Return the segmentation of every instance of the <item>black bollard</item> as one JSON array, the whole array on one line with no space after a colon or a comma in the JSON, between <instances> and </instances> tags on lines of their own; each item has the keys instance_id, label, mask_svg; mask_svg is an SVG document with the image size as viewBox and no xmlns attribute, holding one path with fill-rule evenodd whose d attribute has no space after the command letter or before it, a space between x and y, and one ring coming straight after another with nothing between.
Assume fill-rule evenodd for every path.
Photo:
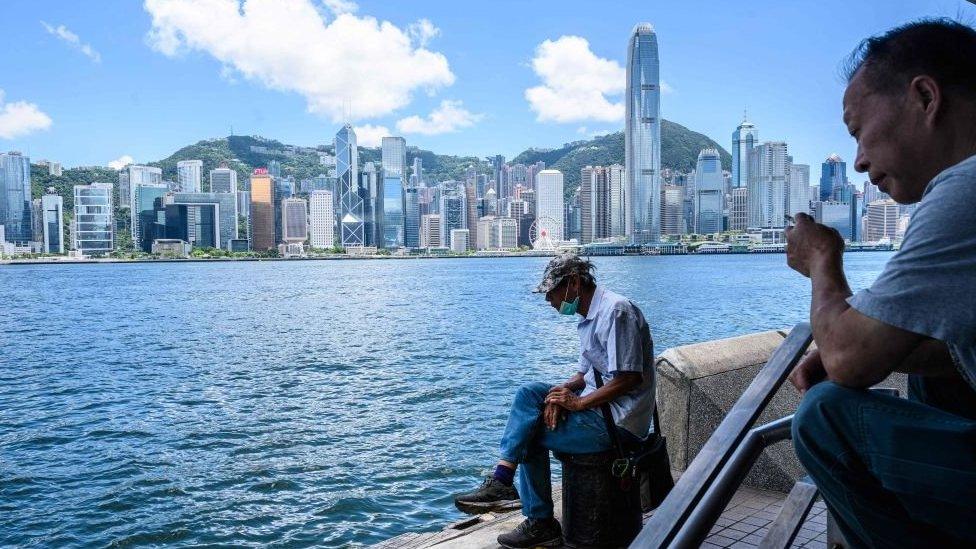
<instances>
[{"instance_id":1,"label":"black bollard","mask_svg":"<svg viewBox=\"0 0 976 549\"><path fill-rule=\"evenodd\" d=\"M643 526L638 481L625 491L621 486L620 480L611 474L611 464L615 458L613 451L587 454L555 454L562 464L563 477L562 486L562 526L565 546L580 549L597 549L627 547Z\"/></svg>"}]
</instances>

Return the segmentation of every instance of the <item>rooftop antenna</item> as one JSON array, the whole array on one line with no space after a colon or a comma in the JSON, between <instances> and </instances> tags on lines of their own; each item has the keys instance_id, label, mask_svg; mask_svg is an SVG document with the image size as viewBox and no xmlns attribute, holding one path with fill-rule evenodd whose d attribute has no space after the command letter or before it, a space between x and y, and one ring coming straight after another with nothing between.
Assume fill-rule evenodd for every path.
<instances>
[{"instance_id":1,"label":"rooftop antenna","mask_svg":"<svg viewBox=\"0 0 976 549\"><path fill-rule=\"evenodd\" d=\"M747 120L747 108L744 107L743 114L743 122L746 122Z\"/></svg>"},{"instance_id":2,"label":"rooftop antenna","mask_svg":"<svg viewBox=\"0 0 976 549\"><path fill-rule=\"evenodd\" d=\"M234 136L234 134L233 125L230 125L230 136Z\"/></svg>"}]
</instances>

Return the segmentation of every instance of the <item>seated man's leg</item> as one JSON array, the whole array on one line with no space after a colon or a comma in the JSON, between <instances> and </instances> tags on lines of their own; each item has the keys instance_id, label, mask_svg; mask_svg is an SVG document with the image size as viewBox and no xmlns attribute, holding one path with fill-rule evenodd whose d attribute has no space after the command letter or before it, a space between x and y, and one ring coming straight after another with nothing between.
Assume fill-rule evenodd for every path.
<instances>
[{"instance_id":1,"label":"seated man's leg","mask_svg":"<svg viewBox=\"0 0 976 549\"><path fill-rule=\"evenodd\" d=\"M611 449L611 443L601 414L595 410L584 410L577 412L570 412L558 424L556 429L550 430L540 423L537 439L528 447L528 451L520 465L518 489L522 499L524 516L534 519L549 518L553 516L553 504L551 494L550 451L570 453L593 453Z\"/></svg>"},{"instance_id":2,"label":"seated man's leg","mask_svg":"<svg viewBox=\"0 0 976 549\"><path fill-rule=\"evenodd\" d=\"M951 545L963 539L976 540L976 509L972 504L972 495L976 493L976 423L916 402L843 387L829 381L813 386L806 394L794 418L793 441L798 457L816 483L845 536L855 546L877 547Z\"/></svg>"},{"instance_id":3,"label":"seated man's leg","mask_svg":"<svg viewBox=\"0 0 976 549\"><path fill-rule=\"evenodd\" d=\"M544 383L537 382L524 385L518 389L514 398L506 427L500 443L500 449L501 459L516 464L523 462L540 430L544 428L541 419L545 398L552 386Z\"/></svg>"}]
</instances>

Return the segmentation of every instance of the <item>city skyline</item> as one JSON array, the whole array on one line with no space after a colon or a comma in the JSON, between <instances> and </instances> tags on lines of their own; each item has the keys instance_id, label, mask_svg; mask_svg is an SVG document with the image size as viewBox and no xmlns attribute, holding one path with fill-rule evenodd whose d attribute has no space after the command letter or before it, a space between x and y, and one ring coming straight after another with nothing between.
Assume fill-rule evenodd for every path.
<instances>
[{"instance_id":1,"label":"city skyline","mask_svg":"<svg viewBox=\"0 0 976 549\"><path fill-rule=\"evenodd\" d=\"M666 5L651 12L637 3L617 5L597 22L573 6L521 6L505 3L463 9L432 1L405 8L361 1L354 12L339 14L318 3L290 0L284 8L261 15L261 0L248 0L245 12L215 22L213 33L245 29L250 17L260 17L272 36L295 10L310 4L319 24L288 30L321 40L340 30L339 20L395 31L411 44L403 52L415 86L390 97L372 97L373 90L351 80L348 93L375 105L334 104L332 91L302 88L296 78L277 79L258 63L252 74L241 68L262 61L219 52L188 30L194 13L180 13L168 0L151 0L144 3L101 4L99 11L45 2L12 2L7 8L12 26L2 39L14 56L2 82L0 148L21 150L33 158L51 158L67 166L104 165L127 156L137 163L159 159L187 142L233 133L268 135L289 142L312 145L326 143L347 112L363 145L377 146L382 135L404 135L416 146L449 154L512 156L529 147L554 147L581 137L623 129L623 74L626 63L626 35L637 21L650 21L661 42L662 116L705 134L728 148L728 133L745 107L768 140L786 140L797 163L816 165L830 152L852 160L854 145L840 121L840 64L860 39L910 19L926 15L973 16L975 7L961 0L890 4L882 14L867 2L810 8L764 3L740 11L716 3L693 16L703 24L687 26L688 10ZM516 13L497 39L478 40L487 30L470 23L490 13ZM607 83L575 89L565 76L567 56L588 75L608 75ZM817 32L817 42L790 39L805 30ZM756 61L772 67L804 67L800 72L785 69L751 70ZM737 48L714 48L735 33ZM193 86L162 86L176 75ZM317 41L310 40L306 53L315 58ZM51 85L51 74L73 85ZM286 60L294 51L268 51ZM793 25L773 25L776 20L793 20ZM749 57L723 50L752 51ZM590 107L571 109L581 99ZM383 105L390 100L400 101L394 109ZM485 85L500 79L506 86ZM109 9L113 18L99 17Z\"/></svg>"}]
</instances>

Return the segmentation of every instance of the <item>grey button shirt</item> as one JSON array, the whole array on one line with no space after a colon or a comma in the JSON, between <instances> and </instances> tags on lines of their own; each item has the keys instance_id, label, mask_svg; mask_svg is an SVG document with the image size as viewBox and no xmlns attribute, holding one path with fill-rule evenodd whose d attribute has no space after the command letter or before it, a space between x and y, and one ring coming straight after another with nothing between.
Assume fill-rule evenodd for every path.
<instances>
[{"instance_id":1,"label":"grey button shirt","mask_svg":"<svg viewBox=\"0 0 976 549\"><path fill-rule=\"evenodd\" d=\"M946 343L963 377L976 389L976 155L940 173L928 184L913 216L899 252L894 255L873 285L847 299L850 305L863 314L893 326L942 341Z\"/></svg>"},{"instance_id":2,"label":"grey button shirt","mask_svg":"<svg viewBox=\"0 0 976 549\"><path fill-rule=\"evenodd\" d=\"M583 373L586 384L581 396L585 396L596 390L594 368L601 373L605 384L620 372L637 372L642 374L642 381L640 385L609 403L615 423L620 427L641 438L648 436L654 407L655 381L653 343L648 325L641 311L630 300L597 286L585 318L578 323L581 352L578 372Z\"/></svg>"}]
</instances>

